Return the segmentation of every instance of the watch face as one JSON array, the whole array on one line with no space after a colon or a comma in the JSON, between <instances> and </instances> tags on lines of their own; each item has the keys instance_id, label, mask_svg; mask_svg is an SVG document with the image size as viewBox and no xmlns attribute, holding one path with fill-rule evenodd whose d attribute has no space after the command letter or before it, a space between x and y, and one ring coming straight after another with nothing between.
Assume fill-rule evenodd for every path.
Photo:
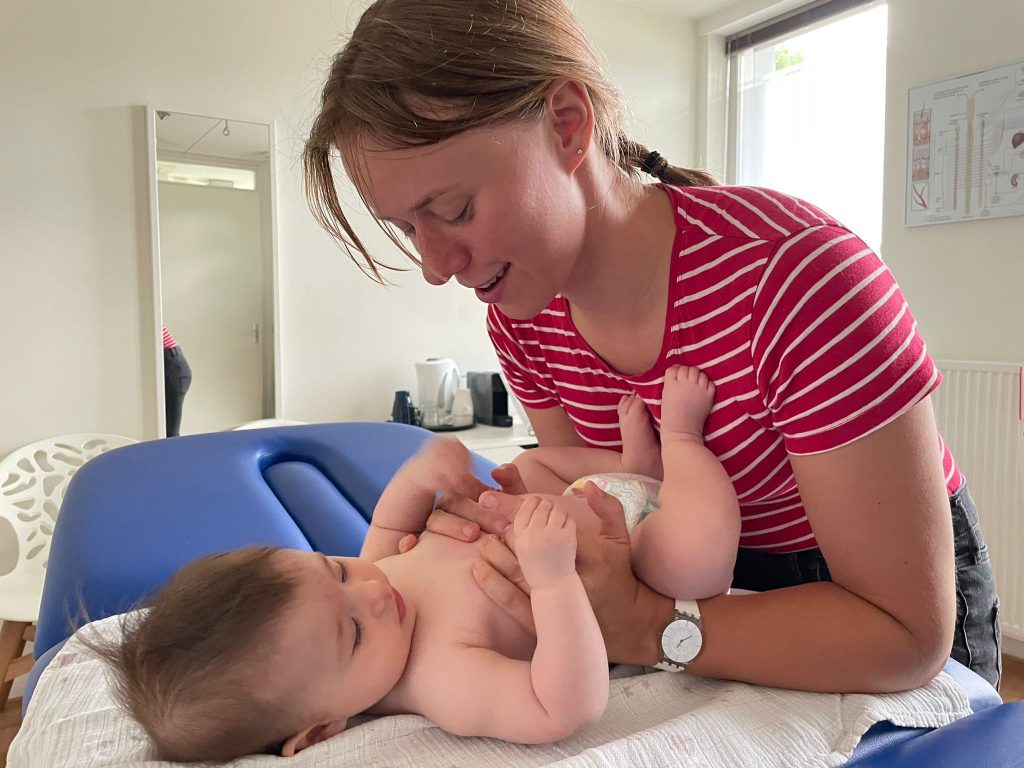
<instances>
[{"instance_id":1,"label":"watch face","mask_svg":"<svg viewBox=\"0 0 1024 768\"><path fill-rule=\"evenodd\" d=\"M695 623L687 619L676 619L667 626L662 635L662 649L665 656L669 660L684 664L691 662L700 650L702 645L702 636L700 627Z\"/></svg>"}]
</instances>

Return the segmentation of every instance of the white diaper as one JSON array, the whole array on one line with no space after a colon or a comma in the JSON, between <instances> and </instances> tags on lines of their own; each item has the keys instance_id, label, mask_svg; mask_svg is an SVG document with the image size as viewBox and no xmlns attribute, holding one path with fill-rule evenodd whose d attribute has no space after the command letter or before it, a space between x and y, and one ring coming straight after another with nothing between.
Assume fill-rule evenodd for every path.
<instances>
[{"instance_id":1,"label":"white diaper","mask_svg":"<svg viewBox=\"0 0 1024 768\"><path fill-rule=\"evenodd\" d=\"M566 490L563 495L571 495L575 489L582 490L588 481L594 482L600 489L618 499L621 503L624 509L627 528L631 531L652 512L660 507L658 496L662 482L644 475L629 473L607 473L585 476L575 481Z\"/></svg>"}]
</instances>

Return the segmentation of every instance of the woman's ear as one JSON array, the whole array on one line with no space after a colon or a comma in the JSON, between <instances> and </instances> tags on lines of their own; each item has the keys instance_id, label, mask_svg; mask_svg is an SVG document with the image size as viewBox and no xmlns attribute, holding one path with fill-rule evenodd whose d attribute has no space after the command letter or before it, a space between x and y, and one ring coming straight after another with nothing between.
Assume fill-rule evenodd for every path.
<instances>
[{"instance_id":1,"label":"woman's ear","mask_svg":"<svg viewBox=\"0 0 1024 768\"><path fill-rule=\"evenodd\" d=\"M286 740L281 751L282 757L291 757L305 749L330 738L344 731L347 726L347 720L342 719L316 725L302 731Z\"/></svg>"},{"instance_id":2,"label":"woman's ear","mask_svg":"<svg viewBox=\"0 0 1024 768\"><path fill-rule=\"evenodd\" d=\"M560 154L571 166L572 171L581 164L593 138L594 126L594 111L592 101L585 85L577 81L556 81L550 89L546 98L547 115L550 126L556 137Z\"/></svg>"}]
</instances>

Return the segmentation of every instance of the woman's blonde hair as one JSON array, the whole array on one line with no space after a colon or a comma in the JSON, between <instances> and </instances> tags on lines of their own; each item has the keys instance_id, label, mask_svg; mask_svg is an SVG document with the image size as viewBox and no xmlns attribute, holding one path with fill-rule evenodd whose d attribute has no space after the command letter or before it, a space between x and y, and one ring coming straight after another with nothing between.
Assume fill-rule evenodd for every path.
<instances>
[{"instance_id":1,"label":"woman's blonde hair","mask_svg":"<svg viewBox=\"0 0 1024 768\"><path fill-rule=\"evenodd\" d=\"M335 149L347 160L357 156L357 142L368 138L388 148L408 148L438 143L465 131L538 118L543 112L547 93L554 82L566 79L584 84L595 109L595 145L628 177L639 178L641 169L672 185L697 186L717 183L708 173L674 167L625 135L625 111L615 86L605 77L578 23L562 0L378 0L364 12L346 45L334 58L303 155L306 194L315 219L342 245L356 264L378 282L384 282L380 269L394 269L371 257L340 206L330 163ZM377 220L390 239L414 262L419 263L390 227Z\"/></svg>"}]
</instances>

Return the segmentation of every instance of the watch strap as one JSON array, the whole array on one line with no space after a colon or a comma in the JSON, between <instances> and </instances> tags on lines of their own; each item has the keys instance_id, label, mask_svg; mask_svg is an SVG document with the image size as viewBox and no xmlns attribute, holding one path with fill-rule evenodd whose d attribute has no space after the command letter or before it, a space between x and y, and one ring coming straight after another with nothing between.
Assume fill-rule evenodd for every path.
<instances>
[{"instance_id":1,"label":"watch strap","mask_svg":"<svg viewBox=\"0 0 1024 768\"><path fill-rule=\"evenodd\" d=\"M675 600L675 618L689 617L695 619L699 622L701 618L701 615L697 601L693 600Z\"/></svg>"}]
</instances>

